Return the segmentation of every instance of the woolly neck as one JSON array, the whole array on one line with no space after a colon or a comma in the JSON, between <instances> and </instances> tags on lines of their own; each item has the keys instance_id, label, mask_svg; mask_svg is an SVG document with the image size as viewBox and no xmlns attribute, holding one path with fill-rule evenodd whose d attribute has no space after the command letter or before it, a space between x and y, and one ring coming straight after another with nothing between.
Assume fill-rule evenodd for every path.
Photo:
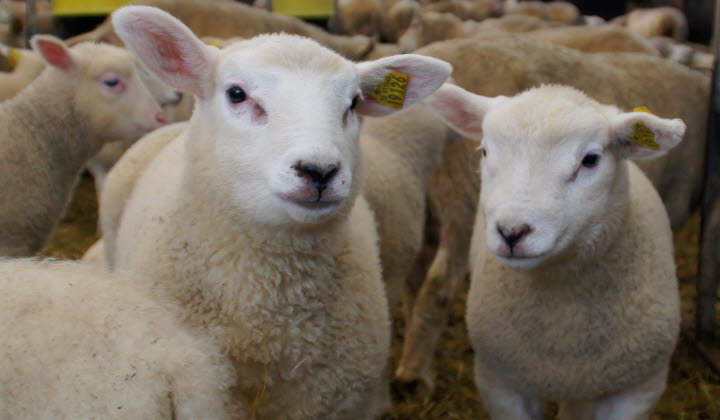
<instances>
[{"instance_id":1,"label":"woolly neck","mask_svg":"<svg viewBox=\"0 0 720 420\"><path fill-rule=\"evenodd\" d=\"M27 133L24 146L47 162L50 174L60 177L78 174L88 159L100 149L101 143L90 135L86 118L77 111L74 97L75 85L68 77L59 74L58 70L50 68L44 71L35 81L14 98L0 105L0 113L4 122L0 125L21 127L23 132Z\"/></svg>"}]
</instances>

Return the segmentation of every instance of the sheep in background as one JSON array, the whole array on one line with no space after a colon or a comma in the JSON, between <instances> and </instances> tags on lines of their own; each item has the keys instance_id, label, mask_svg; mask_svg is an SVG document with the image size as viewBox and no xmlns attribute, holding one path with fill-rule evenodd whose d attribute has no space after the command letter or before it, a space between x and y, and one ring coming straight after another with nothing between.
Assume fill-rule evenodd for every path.
<instances>
[{"instance_id":1,"label":"sheep in background","mask_svg":"<svg viewBox=\"0 0 720 420\"><path fill-rule=\"evenodd\" d=\"M179 321L180 307L128 274L112 274L80 263L21 259L0 260L0 286L3 292L0 302L0 332L4 338L0 351L0 412L4 418L89 418L117 419L139 418L177 419L229 419L243 408L230 406L229 388L234 382L232 366L209 338L195 335Z\"/></svg>"},{"instance_id":2,"label":"sheep in background","mask_svg":"<svg viewBox=\"0 0 720 420\"><path fill-rule=\"evenodd\" d=\"M478 96L448 84L426 101L457 131L480 142L482 150L480 207L474 226L471 254L471 281L466 322L475 354L475 380L492 419L540 418L544 401L560 401L560 419L648 419L664 390L670 361L680 330L680 308L670 225L663 203L649 179L629 159L649 159L662 155L680 142L686 129L681 119L663 119L645 112L624 113L615 107L601 104L567 86L542 86L510 98Z\"/></svg>"},{"instance_id":3,"label":"sheep in background","mask_svg":"<svg viewBox=\"0 0 720 420\"><path fill-rule=\"evenodd\" d=\"M290 16L273 13L240 3L231 1L205 0L141 0L136 3L161 8L182 21L200 37L207 36L222 38L242 37L248 38L265 33L285 32L309 37L349 58L356 59L364 57L372 48L373 41L366 36L358 35L353 37L333 35L319 27ZM109 18L93 31L68 39L69 45L85 41L119 43Z\"/></svg>"},{"instance_id":4,"label":"sheep in background","mask_svg":"<svg viewBox=\"0 0 720 420\"><path fill-rule=\"evenodd\" d=\"M625 26L632 31L647 38L651 38L665 36L681 41L687 40L688 32L687 20L681 11L673 7L657 7L659 8L636 9L627 14L611 20L609 23L615 25Z\"/></svg>"},{"instance_id":5,"label":"sheep in background","mask_svg":"<svg viewBox=\"0 0 720 420\"><path fill-rule=\"evenodd\" d=\"M29 50L9 47L0 43L0 53L7 59L10 69L9 73L0 72L0 102L13 97L33 81L45 68L45 63L38 55Z\"/></svg>"},{"instance_id":6,"label":"sheep in background","mask_svg":"<svg viewBox=\"0 0 720 420\"><path fill-rule=\"evenodd\" d=\"M160 109L134 71L132 54L114 46L85 44L69 49L59 39L49 36L35 36L32 41L33 49L41 55L49 66L41 75L17 96L0 104L0 174L0 189L3 193L0 199L0 255L15 256L31 255L38 251L49 239L69 200L81 170L87 160L98 152L107 138L134 139L164 124L165 118Z\"/></svg>"},{"instance_id":7,"label":"sheep in background","mask_svg":"<svg viewBox=\"0 0 720 420\"><path fill-rule=\"evenodd\" d=\"M238 371L237 396L253 405L256 415L263 418L371 418L387 409L388 397L384 373L389 351L389 315L380 271L374 218L365 200L358 196L362 183L363 163L358 147L359 123L357 113L385 116L425 98L446 79L451 67L438 60L411 55L391 57L355 65L309 39L281 34L260 36L219 50L205 45L177 20L157 9L135 6L117 10L112 18L119 35L149 70L176 88L187 90L199 97L187 129L163 148L141 173L123 211L111 261L115 268L147 273L156 284L183 303L189 325L208 330L225 345ZM108 196L114 184L114 169L108 178L105 192ZM404 92L404 102L398 102L397 92Z\"/></svg>"}]
</instances>

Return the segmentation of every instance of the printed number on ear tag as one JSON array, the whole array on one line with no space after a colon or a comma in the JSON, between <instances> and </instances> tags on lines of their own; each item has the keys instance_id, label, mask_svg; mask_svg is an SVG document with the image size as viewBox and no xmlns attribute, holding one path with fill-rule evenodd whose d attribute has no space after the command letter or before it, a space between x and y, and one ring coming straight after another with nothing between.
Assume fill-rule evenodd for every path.
<instances>
[{"instance_id":1,"label":"printed number on ear tag","mask_svg":"<svg viewBox=\"0 0 720 420\"><path fill-rule=\"evenodd\" d=\"M634 124L631 136L632 141L636 144L642 147L654 150L659 150L660 148L659 144L655 140L654 134L643 122L639 122ZM633 108L633 112L644 112L652 114L652 112L645 106Z\"/></svg>"},{"instance_id":2,"label":"printed number on ear tag","mask_svg":"<svg viewBox=\"0 0 720 420\"><path fill-rule=\"evenodd\" d=\"M374 90L369 96L373 98L380 103L387 106L398 109L403 107L406 92L409 78L408 75L400 72L391 72L386 75L384 80L376 86Z\"/></svg>"}]
</instances>

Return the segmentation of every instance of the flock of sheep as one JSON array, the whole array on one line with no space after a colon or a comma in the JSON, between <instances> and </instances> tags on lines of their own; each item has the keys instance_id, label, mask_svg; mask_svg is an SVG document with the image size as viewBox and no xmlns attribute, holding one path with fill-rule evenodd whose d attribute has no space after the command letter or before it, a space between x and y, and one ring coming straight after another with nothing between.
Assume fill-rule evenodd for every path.
<instances>
[{"instance_id":1,"label":"flock of sheep","mask_svg":"<svg viewBox=\"0 0 720 420\"><path fill-rule=\"evenodd\" d=\"M541 419L545 401L559 402L562 419L647 419L662 394L681 324L671 233L697 208L702 190L709 80L706 70L713 58L699 47L681 42L688 31L681 14L672 9L633 12L608 25L567 3L448 0L423 4L410 0L340 0L334 35L297 20L228 1L153 0L119 9L97 29L64 42L50 35L33 36L31 51L2 46L13 71L0 75L0 286L4 292L0 306L0 418L168 418L371 419L392 412L388 386L433 389L432 358L462 277L471 272L466 322L474 353L475 384L492 419ZM49 241L85 167L95 176L102 236L80 262L30 259ZM394 372L390 370L391 310L403 304L406 326L402 354ZM439 244L429 267L421 256L428 228L438 232Z\"/></svg>"}]
</instances>

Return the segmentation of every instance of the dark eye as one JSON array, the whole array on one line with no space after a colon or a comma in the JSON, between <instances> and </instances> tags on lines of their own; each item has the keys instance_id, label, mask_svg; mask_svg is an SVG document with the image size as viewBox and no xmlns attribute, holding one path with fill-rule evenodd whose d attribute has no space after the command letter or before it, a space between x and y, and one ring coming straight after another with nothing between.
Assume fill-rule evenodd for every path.
<instances>
[{"instance_id":1,"label":"dark eye","mask_svg":"<svg viewBox=\"0 0 720 420\"><path fill-rule=\"evenodd\" d=\"M119 82L119 79L117 78L111 78L103 81L103 83L107 86L112 87L116 86Z\"/></svg>"},{"instance_id":2,"label":"dark eye","mask_svg":"<svg viewBox=\"0 0 720 420\"><path fill-rule=\"evenodd\" d=\"M242 102L247 98L246 94L243 89L237 86L233 86L226 90L230 102L234 103L238 103Z\"/></svg>"},{"instance_id":3,"label":"dark eye","mask_svg":"<svg viewBox=\"0 0 720 420\"><path fill-rule=\"evenodd\" d=\"M600 155L594 152L591 152L586 155L585 156L582 161L582 165L587 168L591 168L596 166L600 158Z\"/></svg>"},{"instance_id":4,"label":"dark eye","mask_svg":"<svg viewBox=\"0 0 720 420\"><path fill-rule=\"evenodd\" d=\"M349 109L352 110L354 110L356 108L359 98L357 95L352 99L352 101Z\"/></svg>"},{"instance_id":5,"label":"dark eye","mask_svg":"<svg viewBox=\"0 0 720 420\"><path fill-rule=\"evenodd\" d=\"M481 150L482 157L486 157L487 156L487 152L485 148L481 148L480 150Z\"/></svg>"}]
</instances>

